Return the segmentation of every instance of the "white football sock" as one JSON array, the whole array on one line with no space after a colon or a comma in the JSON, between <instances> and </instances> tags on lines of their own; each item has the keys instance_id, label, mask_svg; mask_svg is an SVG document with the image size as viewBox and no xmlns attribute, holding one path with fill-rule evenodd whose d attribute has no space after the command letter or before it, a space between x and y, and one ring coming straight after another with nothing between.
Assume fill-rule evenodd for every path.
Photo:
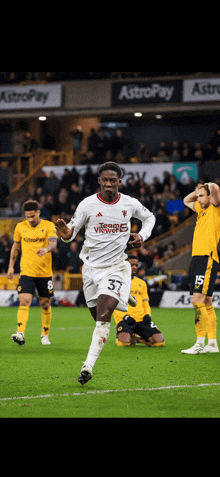
<instances>
[{"instance_id":1,"label":"white football sock","mask_svg":"<svg viewBox=\"0 0 220 477\"><path fill-rule=\"evenodd\" d=\"M205 337L197 337L197 339L196 343L197 343L203 347L205 346Z\"/></svg>"},{"instance_id":2,"label":"white football sock","mask_svg":"<svg viewBox=\"0 0 220 477\"><path fill-rule=\"evenodd\" d=\"M212 345L217 346L217 339L208 339L208 345Z\"/></svg>"},{"instance_id":3,"label":"white football sock","mask_svg":"<svg viewBox=\"0 0 220 477\"><path fill-rule=\"evenodd\" d=\"M87 365L94 367L94 366L105 343L108 338L110 331L110 323L108 322L97 321L96 326L93 332L91 344L88 353L85 363Z\"/></svg>"}]
</instances>

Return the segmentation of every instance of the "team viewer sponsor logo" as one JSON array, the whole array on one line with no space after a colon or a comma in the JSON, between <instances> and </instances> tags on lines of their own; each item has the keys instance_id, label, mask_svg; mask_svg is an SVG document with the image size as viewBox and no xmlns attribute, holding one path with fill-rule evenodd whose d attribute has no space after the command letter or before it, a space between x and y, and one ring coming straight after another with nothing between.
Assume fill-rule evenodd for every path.
<instances>
[{"instance_id":1,"label":"team viewer sponsor logo","mask_svg":"<svg viewBox=\"0 0 220 477\"><path fill-rule=\"evenodd\" d=\"M120 233L128 231L128 227L127 223L121 224L111 224L99 223L99 226L95 227L94 228L95 232L98 233Z\"/></svg>"}]
</instances>

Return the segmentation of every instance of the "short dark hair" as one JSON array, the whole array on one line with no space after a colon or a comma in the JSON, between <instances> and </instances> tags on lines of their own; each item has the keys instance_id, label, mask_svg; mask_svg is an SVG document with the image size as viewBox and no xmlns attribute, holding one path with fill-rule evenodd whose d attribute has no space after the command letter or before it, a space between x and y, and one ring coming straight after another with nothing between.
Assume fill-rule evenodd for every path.
<instances>
[{"instance_id":1,"label":"short dark hair","mask_svg":"<svg viewBox=\"0 0 220 477\"><path fill-rule=\"evenodd\" d=\"M99 176L101 175L103 171L110 170L112 170L116 172L119 178L121 178L122 172L121 168L119 167L117 163L111 161L103 163L99 168L98 171Z\"/></svg>"},{"instance_id":2,"label":"short dark hair","mask_svg":"<svg viewBox=\"0 0 220 477\"><path fill-rule=\"evenodd\" d=\"M35 211L39 210L39 205L37 201L35 200L30 200L26 201L23 205L23 210L26 211L30 211L35 210Z\"/></svg>"},{"instance_id":3,"label":"short dark hair","mask_svg":"<svg viewBox=\"0 0 220 477\"><path fill-rule=\"evenodd\" d=\"M137 256L133 254L129 254L131 255L128 255L128 260L131 259L135 259L139 261L138 256Z\"/></svg>"}]
</instances>

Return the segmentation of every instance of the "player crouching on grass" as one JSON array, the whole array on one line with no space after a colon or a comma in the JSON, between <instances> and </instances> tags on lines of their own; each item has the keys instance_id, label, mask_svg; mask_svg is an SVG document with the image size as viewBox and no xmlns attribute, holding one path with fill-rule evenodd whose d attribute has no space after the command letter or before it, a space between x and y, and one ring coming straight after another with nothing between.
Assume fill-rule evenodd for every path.
<instances>
[{"instance_id":1,"label":"player crouching on grass","mask_svg":"<svg viewBox=\"0 0 220 477\"><path fill-rule=\"evenodd\" d=\"M142 343L148 346L165 346L164 338L160 331L151 320L151 309L149 303L149 299L146 281L136 277L138 266L138 258L134 255L129 255L128 260L131 265L132 276L130 293L137 299L137 305L134 309L129 305L126 313L116 310L114 310L113 314L116 325L116 332L117 336L116 341L117 346L130 346L131 344Z\"/></svg>"},{"instance_id":2,"label":"player crouching on grass","mask_svg":"<svg viewBox=\"0 0 220 477\"><path fill-rule=\"evenodd\" d=\"M51 222L40 218L40 211L38 202L30 200L24 203L23 208L27 219L17 224L14 233L14 242L12 246L8 271L8 278L13 280L14 270L14 265L21 248L20 274L18 287L19 307L17 315L17 332L11 336L12 340L20 345L25 345L25 337L24 335L29 314L29 310L35 290L37 287L42 314L42 324L41 343L44 345L50 345L49 336L49 332L52 315L51 308L51 298L53 294L52 265L52 257L51 252L56 248L57 242L57 235L55 225Z\"/></svg>"},{"instance_id":3,"label":"player crouching on grass","mask_svg":"<svg viewBox=\"0 0 220 477\"><path fill-rule=\"evenodd\" d=\"M193 237L192 252L191 281L191 286L190 293L193 297L192 303L194 308L195 316L195 328L197 336L197 341L191 348L180 351L184 354L190 354L213 353L219 352L216 333L217 325L217 318L212 303L212 295L219 266L219 258L217 248L220 237L220 190L218 185L214 183L208 183L204 184L199 184L194 191L185 197L184 204L198 214ZM205 347L205 339L207 333L208 335L208 343Z\"/></svg>"}]
</instances>

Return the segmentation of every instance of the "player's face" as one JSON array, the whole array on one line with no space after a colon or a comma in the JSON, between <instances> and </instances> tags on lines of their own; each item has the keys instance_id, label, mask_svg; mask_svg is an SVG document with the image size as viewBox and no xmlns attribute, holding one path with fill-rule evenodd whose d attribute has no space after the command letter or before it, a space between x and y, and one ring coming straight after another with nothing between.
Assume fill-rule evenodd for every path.
<instances>
[{"instance_id":1,"label":"player's face","mask_svg":"<svg viewBox=\"0 0 220 477\"><path fill-rule=\"evenodd\" d=\"M35 227L40 221L40 210L35 211L35 210L31 211L25 211L25 216L31 226Z\"/></svg>"},{"instance_id":2,"label":"player's face","mask_svg":"<svg viewBox=\"0 0 220 477\"><path fill-rule=\"evenodd\" d=\"M117 172L110 170L106 170L108 171L103 171L98 179L101 189L101 195L108 200L112 200L117 196L118 192L118 188L121 183L121 179L118 177Z\"/></svg>"},{"instance_id":3,"label":"player's face","mask_svg":"<svg viewBox=\"0 0 220 477\"><path fill-rule=\"evenodd\" d=\"M203 188L202 188L198 190L197 195L197 199L201 207L205 209L209 207L211 202L210 196L208 196L206 190Z\"/></svg>"},{"instance_id":4,"label":"player's face","mask_svg":"<svg viewBox=\"0 0 220 477\"><path fill-rule=\"evenodd\" d=\"M136 259L129 259L129 261L131 265L132 273L132 277L136 275L138 268L138 260Z\"/></svg>"}]
</instances>

